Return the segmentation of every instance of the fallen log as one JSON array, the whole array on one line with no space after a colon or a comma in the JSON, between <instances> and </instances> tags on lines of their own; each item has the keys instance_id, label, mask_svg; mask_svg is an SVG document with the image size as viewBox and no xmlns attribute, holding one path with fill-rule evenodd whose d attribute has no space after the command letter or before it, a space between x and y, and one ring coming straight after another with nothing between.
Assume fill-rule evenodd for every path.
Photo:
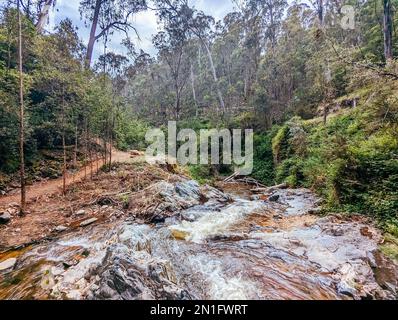
<instances>
[{"instance_id":1,"label":"fallen log","mask_svg":"<svg viewBox=\"0 0 398 320\"><path fill-rule=\"evenodd\" d=\"M228 182L233 179L239 175L239 172L236 172L234 173L225 179L224 180L223 182Z\"/></svg>"},{"instance_id":2,"label":"fallen log","mask_svg":"<svg viewBox=\"0 0 398 320\"><path fill-rule=\"evenodd\" d=\"M242 176L240 172L235 172L235 173L223 180L223 182L227 183L230 182L238 182L247 184L251 185L255 185L258 187L264 187L266 186L262 184L253 178L249 177L243 177L238 179L238 177Z\"/></svg>"},{"instance_id":3,"label":"fallen log","mask_svg":"<svg viewBox=\"0 0 398 320\"><path fill-rule=\"evenodd\" d=\"M248 177L244 178L236 179L235 182L246 183L244 184L252 185L256 185L258 189L259 186L260 187L264 187L266 186L262 184L256 180L252 178Z\"/></svg>"},{"instance_id":4,"label":"fallen log","mask_svg":"<svg viewBox=\"0 0 398 320\"><path fill-rule=\"evenodd\" d=\"M285 183L283 183L281 184L269 187L264 187L251 189L250 191L254 193L265 193L263 194L271 193L278 189L285 189L289 186Z\"/></svg>"}]
</instances>

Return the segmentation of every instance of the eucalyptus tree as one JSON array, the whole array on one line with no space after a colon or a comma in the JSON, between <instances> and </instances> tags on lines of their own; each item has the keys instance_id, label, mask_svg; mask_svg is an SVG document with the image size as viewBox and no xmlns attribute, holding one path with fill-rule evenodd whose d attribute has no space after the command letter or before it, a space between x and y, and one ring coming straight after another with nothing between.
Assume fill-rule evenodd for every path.
<instances>
[{"instance_id":1,"label":"eucalyptus tree","mask_svg":"<svg viewBox=\"0 0 398 320\"><path fill-rule=\"evenodd\" d=\"M383 24L384 46L384 53L385 59L387 63L390 63L393 57L393 28L392 7L392 1L390 0L383 0Z\"/></svg>"},{"instance_id":2,"label":"eucalyptus tree","mask_svg":"<svg viewBox=\"0 0 398 320\"><path fill-rule=\"evenodd\" d=\"M24 111L25 113L24 100L24 95L23 60L22 55L23 57L22 49L23 51L22 26L22 21L20 9L20 0L17 0L18 22L18 57L19 79L19 84L20 114L19 119L20 123L19 142L20 164L20 174L21 194L21 198L20 213L24 214L26 206L26 192L25 169L24 143L25 141L25 118Z\"/></svg>"},{"instance_id":3,"label":"eucalyptus tree","mask_svg":"<svg viewBox=\"0 0 398 320\"><path fill-rule=\"evenodd\" d=\"M42 32L47 22L49 14L49 12L52 6L55 6L56 0L39 0L37 5L38 9L38 17L36 25L36 28L38 32Z\"/></svg>"},{"instance_id":4,"label":"eucalyptus tree","mask_svg":"<svg viewBox=\"0 0 398 320\"><path fill-rule=\"evenodd\" d=\"M109 155L109 163L108 167L111 171L112 159L112 154L114 138L115 122L120 112L121 101L123 97L122 92L126 83L123 75L128 63L127 57L113 52L109 52L100 56L96 65L96 70L103 70L106 74L103 75L104 79L109 78L112 103L108 106L108 110L105 114L105 137L108 141L109 149L108 151ZM105 151L107 148L105 142Z\"/></svg>"},{"instance_id":5,"label":"eucalyptus tree","mask_svg":"<svg viewBox=\"0 0 398 320\"><path fill-rule=\"evenodd\" d=\"M222 92L219 85L219 80L213 58L211 49L212 27L215 23L213 16L205 15L202 11L198 11L188 5L188 0L156 0L157 5L158 15L161 21L165 24L167 29L178 30L182 33L185 33L187 38L194 36L198 38L201 44L205 49L208 59L217 93L221 110L224 115L226 109Z\"/></svg>"},{"instance_id":6,"label":"eucalyptus tree","mask_svg":"<svg viewBox=\"0 0 398 320\"><path fill-rule=\"evenodd\" d=\"M175 95L175 101L174 110L175 120L180 120L181 104L181 98L182 92L186 85L190 74L189 67L190 67L185 48L185 39L184 34L176 30L170 28L165 32L160 32L153 37L153 42L159 53L159 60L165 61L169 68L173 84L173 87Z\"/></svg>"},{"instance_id":7,"label":"eucalyptus tree","mask_svg":"<svg viewBox=\"0 0 398 320\"><path fill-rule=\"evenodd\" d=\"M147 8L146 4L146 0L82 0L80 3L80 11L81 15L84 19L86 24L91 24L91 28L87 48L86 58L85 62L86 68L90 68L95 42L107 35L116 31L125 33L127 37L130 30L134 30L138 34L132 22L132 17L137 13Z\"/></svg>"},{"instance_id":8,"label":"eucalyptus tree","mask_svg":"<svg viewBox=\"0 0 398 320\"><path fill-rule=\"evenodd\" d=\"M251 19L258 29L254 32L260 32L261 36L257 39L264 41L263 45L267 44L272 48L274 48L276 44L278 34L285 11L287 7L287 0L247 0L244 7L244 10L249 18L249 22Z\"/></svg>"},{"instance_id":9,"label":"eucalyptus tree","mask_svg":"<svg viewBox=\"0 0 398 320\"><path fill-rule=\"evenodd\" d=\"M31 21L35 26L38 33L41 33L44 29L44 28L48 21L50 9L56 5L56 0L20 0L20 8L23 13L25 18ZM6 0L9 1L11 0Z\"/></svg>"}]
</instances>

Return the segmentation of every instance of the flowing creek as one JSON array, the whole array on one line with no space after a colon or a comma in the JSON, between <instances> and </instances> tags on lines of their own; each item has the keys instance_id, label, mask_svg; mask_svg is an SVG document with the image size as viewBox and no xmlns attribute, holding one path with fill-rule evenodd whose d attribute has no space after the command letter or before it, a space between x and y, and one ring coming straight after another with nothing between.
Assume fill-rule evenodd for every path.
<instances>
[{"instance_id":1,"label":"flowing creek","mask_svg":"<svg viewBox=\"0 0 398 320\"><path fill-rule=\"evenodd\" d=\"M17 263L12 271L0 273L0 299L349 299L356 298L395 299L397 286L396 266L378 252L378 244L381 239L379 231L360 219L350 220L334 217L320 217L307 213L316 207L317 198L307 189L288 190L278 190L274 193L280 198L273 202L250 198L236 194L225 194L208 186L205 190L191 180L174 185L158 185L166 202L175 203L183 201L190 204L185 209L157 224L146 224L132 218L94 225L68 233L53 241L33 246L10 254L17 257Z\"/></svg>"}]
</instances>

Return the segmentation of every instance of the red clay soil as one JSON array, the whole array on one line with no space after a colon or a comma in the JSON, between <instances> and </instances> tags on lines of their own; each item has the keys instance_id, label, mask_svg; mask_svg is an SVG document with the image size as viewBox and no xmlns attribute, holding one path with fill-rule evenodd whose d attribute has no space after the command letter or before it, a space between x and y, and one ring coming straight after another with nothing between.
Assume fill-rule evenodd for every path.
<instances>
[{"instance_id":1,"label":"red clay soil","mask_svg":"<svg viewBox=\"0 0 398 320\"><path fill-rule=\"evenodd\" d=\"M62 193L63 182L63 178L61 177L59 178L35 183L32 185L27 187L26 201L29 203L30 201L35 200L43 196L49 196L58 193ZM90 164L85 167L81 168L78 172L73 175L67 175L66 185L68 186L74 183L83 180L87 176L91 175L91 167L95 174L98 168L96 167L101 168L103 164L103 160L97 160L99 161L94 161L92 165ZM16 193L11 195L0 196L0 208L6 206L10 203L19 203L20 199L20 190ZM112 154L112 162L129 162L131 158L129 153L115 150Z\"/></svg>"},{"instance_id":2,"label":"red clay soil","mask_svg":"<svg viewBox=\"0 0 398 320\"><path fill-rule=\"evenodd\" d=\"M3 257L2 252L17 246L25 245L57 236L56 226L67 226L68 232L80 227L81 222L91 218L96 218L98 223L115 217L120 219L127 213L124 209L124 201L117 197L127 191L135 192L144 189L158 180L166 179L170 174L159 167L146 164L143 157L130 157L129 153L114 151L113 160L116 168L110 172L100 172L91 179L89 170L87 170L87 179L85 179L85 168L81 169L75 177L75 181L69 178L66 196L62 195L62 178L30 186L28 197L29 201L27 207L29 213L23 216L18 216L16 207L10 207L9 210L14 210L11 220L8 224L0 225L0 262ZM3 207L8 209L10 202L19 202L18 195L2 197ZM113 199L116 201L104 206L102 199ZM84 208L85 213L79 216L75 213ZM92 168L97 170L96 165Z\"/></svg>"}]
</instances>

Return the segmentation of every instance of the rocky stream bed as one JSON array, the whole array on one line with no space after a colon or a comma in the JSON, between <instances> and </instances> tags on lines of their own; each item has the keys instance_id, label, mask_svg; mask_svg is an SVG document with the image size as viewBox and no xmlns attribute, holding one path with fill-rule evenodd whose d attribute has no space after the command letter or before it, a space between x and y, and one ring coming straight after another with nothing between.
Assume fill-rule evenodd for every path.
<instances>
[{"instance_id":1,"label":"rocky stream bed","mask_svg":"<svg viewBox=\"0 0 398 320\"><path fill-rule=\"evenodd\" d=\"M250 196L237 193L224 193L211 187L202 187L193 181L186 180L178 183L159 182L154 187L163 200L156 221L145 222L134 216L90 225L70 232L65 231L57 239L8 253L0 263L7 263L0 272L0 299L397 299L397 266L377 249L383 237L378 230L362 218L347 218L335 216L322 217L315 215L318 199L308 189L278 189L273 194L272 201L256 196ZM162 216L164 208L174 213Z\"/></svg>"}]
</instances>

